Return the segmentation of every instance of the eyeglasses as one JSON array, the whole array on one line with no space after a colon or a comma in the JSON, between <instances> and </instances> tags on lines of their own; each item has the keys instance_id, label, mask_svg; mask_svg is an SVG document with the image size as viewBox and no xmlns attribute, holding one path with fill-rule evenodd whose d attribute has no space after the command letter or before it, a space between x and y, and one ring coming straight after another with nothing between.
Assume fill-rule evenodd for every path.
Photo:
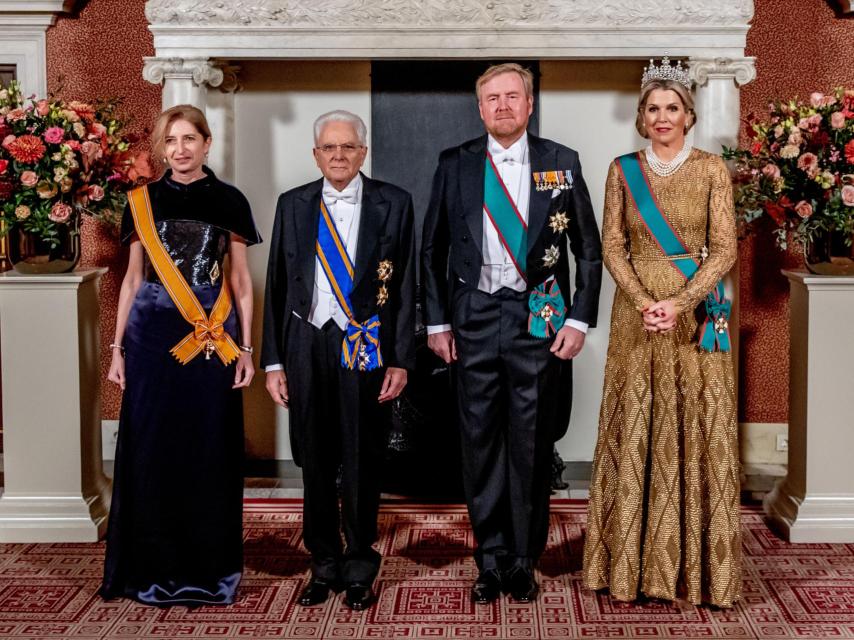
<instances>
[{"instance_id":1,"label":"eyeglasses","mask_svg":"<svg viewBox=\"0 0 854 640\"><path fill-rule=\"evenodd\" d=\"M343 144L327 144L314 148L324 154L333 154L336 150L340 150L343 154L348 155L355 154L359 150L365 148L364 145L358 145L350 143L345 143Z\"/></svg>"}]
</instances>

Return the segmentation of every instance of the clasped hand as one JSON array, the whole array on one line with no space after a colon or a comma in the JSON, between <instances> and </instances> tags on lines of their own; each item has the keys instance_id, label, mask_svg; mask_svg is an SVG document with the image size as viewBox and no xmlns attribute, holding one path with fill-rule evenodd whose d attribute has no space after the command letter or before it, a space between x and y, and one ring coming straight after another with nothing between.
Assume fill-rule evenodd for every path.
<instances>
[{"instance_id":1,"label":"clasped hand","mask_svg":"<svg viewBox=\"0 0 854 640\"><path fill-rule=\"evenodd\" d=\"M672 330L676 326L677 315L676 306L673 300L664 300L647 305L641 311L645 330L654 333L666 333Z\"/></svg>"}]
</instances>

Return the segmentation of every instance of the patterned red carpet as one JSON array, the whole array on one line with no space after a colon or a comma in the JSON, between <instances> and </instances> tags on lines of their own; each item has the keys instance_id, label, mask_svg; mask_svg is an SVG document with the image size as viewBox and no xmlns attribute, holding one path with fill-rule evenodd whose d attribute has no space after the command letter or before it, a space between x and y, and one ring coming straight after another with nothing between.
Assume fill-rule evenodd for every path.
<instances>
[{"instance_id":1,"label":"patterned red carpet","mask_svg":"<svg viewBox=\"0 0 854 640\"><path fill-rule=\"evenodd\" d=\"M353 613L342 604L339 597L311 610L294 605L306 577L307 557L300 543L301 504L297 501L247 501L245 513L246 566L238 603L229 608L155 609L127 601L103 602L96 594L102 570L103 544L54 544L0 545L0 639L134 638L352 638L634 638L854 638L854 545L787 545L765 527L759 508L744 508L745 598L736 609L727 611L654 601L631 606L582 589L578 575L586 504L566 501L553 503L550 543L541 564L541 596L535 605L515 605L504 599L492 606L474 607L467 597L475 569L470 554L472 540L463 506L384 504L381 515L383 566L377 582L378 604L366 613Z\"/></svg>"}]
</instances>

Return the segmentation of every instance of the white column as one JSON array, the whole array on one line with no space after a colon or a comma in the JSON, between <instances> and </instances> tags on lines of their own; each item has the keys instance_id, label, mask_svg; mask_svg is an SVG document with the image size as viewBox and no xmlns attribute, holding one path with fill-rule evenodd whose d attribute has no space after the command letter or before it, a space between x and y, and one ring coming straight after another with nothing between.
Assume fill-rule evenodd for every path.
<instances>
[{"instance_id":1,"label":"white column","mask_svg":"<svg viewBox=\"0 0 854 640\"><path fill-rule=\"evenodd\" d=\"M739 59L717 58L691 58L688 63L691 78L695 83L695 106L698 120L694 130L694 146L720 155L723 145L731 147L737 144L740 121L740 101L739 88L755 79L756 74L753 57Z\"/></svg>"},{"instance_id":2,"label":"white column","mask_svg":"<svg viewBox=\"0 0 854 640\"><path fill-rule=\"evenodd\" d=\"M0 273L0 350L2 354L2 399L4 434L4 491L0 499L0 542L95 542L105 530L109 499L109 484L102 472L99 338L98 319L98 280L108 270L103 268L58 275L23 275L12 272Z\"/></svg>"},{"instance_id":3,"label":"white column","mask_svg":"<svg viewBox=\"0 0 854 640\"><path fill-rule=\"evenodd\" d=\"M692 129L694 146L719 155L725 146L734 148L737 144L740 121L740 96L739 87L753 81L756 75L753 57L739 59L719 58L691 58L688 62L690 76L695 84L695 108L698 123ZM740 290L738 274L739 266L738 261L724 279L725 291L733 304L729 321L734 363L738 363L739 351Z\"/></svg>"},{"instance_id":4,"label":"white column","mask_svg":"<svg viewBox=\"0 0 854 640\"><path fill-rule=\"evenodd\" d=\"M211 146L207 162L208 166L216 173L218 177L228 182L235 182L235 171L234 160L236 152L236 134L234 121L235 93L242 89L239 80L240 67L232 65L222 65L223 80L217 90L208 92L206 106L206 116L211 130L213 142Z\"/></svg>"},{"instance_id":5,"label":"white column","mask_svg":"<svg viewBox=\"0 0 854 640\"><path fill-rule=\"evenodd\" d=\"M143 76L145 80L154 84L162 84L162 106L164 110L179 104L191 104L204 111L206 107L207 86L218 87L223 81L223 70L207 58L169 58L147 57L144 60Z\"/></svg>"},{"instance_id":6,"label":"white column","mask_svg":"<svg viewBox=\"0 0 854 640\"><path fill-rule=\"evenodd\" d=\"M854 341L850 337L850 323L854 313L854 277L814 275L798 271L783 271L790 281L790 336L788 474L765 499L764 508L770 519L792 543L854 543L854 466L851 459L854 448L854 429L852 425L854 406L852 363L854 359Z\"/></svg>"}]
</instances>

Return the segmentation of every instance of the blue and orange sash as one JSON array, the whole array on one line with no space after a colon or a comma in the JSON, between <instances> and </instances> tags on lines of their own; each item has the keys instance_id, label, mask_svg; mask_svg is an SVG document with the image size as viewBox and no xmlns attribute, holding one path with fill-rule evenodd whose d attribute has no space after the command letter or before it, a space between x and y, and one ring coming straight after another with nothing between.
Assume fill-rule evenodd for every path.
<instances>
[{"instance_id":1,"label":"blue and orange sash","mask_svg":"<svg viewBox=\"0 0 854 640\"><path fill-rule=\"evenodd\" d=\"M317 255L335 297L348 319L347 331L343 341L341 363L343 367L352 370L357 368L362 371L373 370L383 365L379 341L379 330L380 322L377 314L361 324L355 320L350 299L354 283L354 267L345 246L325 204L321 198L316 249Z\"/></svg>"},{"instance_id":2,"label":"blue and orange sash","mask_svg":"<svg viewBox=\"0 0 854 640\"><path fill-rule=\"evenodd\" d=\"M527 231L527 224L523 219L500 176L489 153L487 153L485 170L483 210L497 232L502 244L509 255L521 277L526 281Z\"/></svg>"},{"instance_id":3,"label":"blue and orange sash","mask_svg":"<svg viewBox=\"0 0 854 640\"><path fill-rule=\"evenodd\" d=\"M621 156L616 161L624 182L644 224L665 255L672 256L671 263L686 280L690 280L699 269L701 262L689 254L688 249L661 209L652 191L647 177L640 162L639 151ZM717 351L728 352L730 348L730 340L728 330L728 321L732 302L726 298L723 282L719 281L715 287L707 296L705 302L706 317L699 329L698 344L704 350L710 352Z\"/></svg>"}]
</instances>

